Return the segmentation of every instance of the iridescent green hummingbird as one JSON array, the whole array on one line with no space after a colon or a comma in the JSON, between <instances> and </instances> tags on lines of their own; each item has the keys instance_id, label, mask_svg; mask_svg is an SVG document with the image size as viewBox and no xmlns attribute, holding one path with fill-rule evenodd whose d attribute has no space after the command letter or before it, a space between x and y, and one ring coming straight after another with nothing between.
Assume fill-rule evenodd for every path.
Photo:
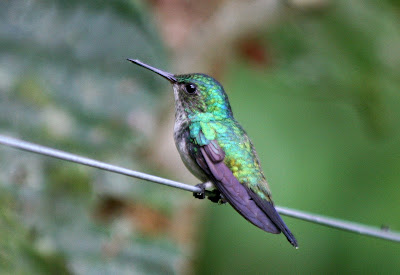
<instances>
[{"instance_id":1,"label":"iridescent green hummingbird","mask_svg":"<svg viewBox=\"0 0 400 275\"><path fill-rule=\"evenodd\" d=\"M265 231L276 234L283 232L290 243L297 248L297 241L279 215L274 207L269 188L253 145L245 131L234 118L228 98L221 84L213 78L207 75L197 73L191 74L175 75L150 66L138 60L127 59L131 62L148 69L160 75L169 81L173 86L175 102L175 113L174 140L182 160L191 173L203 182L199 186L203 192L193 194L198 198L204 198L205 194L209 194L208 198L215 202L229 202L234 209L250 222ZM217 189L212 192L206 191L210 186L209 182Z\"/></svg>"}]
</instances>

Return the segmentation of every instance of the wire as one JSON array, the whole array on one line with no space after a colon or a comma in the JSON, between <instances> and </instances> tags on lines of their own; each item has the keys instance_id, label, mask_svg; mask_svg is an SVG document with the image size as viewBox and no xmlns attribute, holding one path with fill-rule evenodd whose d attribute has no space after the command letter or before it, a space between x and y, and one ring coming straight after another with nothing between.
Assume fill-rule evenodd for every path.
<instances>
[{"instance_id":1,"label":"wire","mask_svg":"<svg viewBox=\"0 0 400 275\"><path fill-rule=\"evenodd\" d=\"M0 144L27 151L64 160L104 170L115 173L137 178L156 183L192 192L201 192L200 188L190 185L155 176L102 162L88 158L51 148L10 137L2 135L0 135ZM400 242L400 232L391 231L379 228L342 220L318 215L284 207L275 206L279 214L326 226L355 233L361 234L396 242Z\"/></svg>"}]
</instances>

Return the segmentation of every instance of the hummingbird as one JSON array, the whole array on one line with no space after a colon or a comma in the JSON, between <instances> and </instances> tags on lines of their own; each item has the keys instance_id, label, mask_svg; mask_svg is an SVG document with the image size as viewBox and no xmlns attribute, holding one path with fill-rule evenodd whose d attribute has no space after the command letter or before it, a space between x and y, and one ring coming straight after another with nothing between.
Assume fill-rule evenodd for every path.
<instances>
[{"instance_id":1,"label":"hummingbird","mask_svg":"<svg viewBox=\"0 0 400 275\"><path fill-rule=\"evenodd\" d=\"M174 136L175 144L182 160L189 171L203 183L197 185L202 192L192 194L197 198L204 199L206 195L211 201L222 203L228 202L233 208L247 220L264 231L276 234L283 233L291 244L297 248L297 241L276 210L271 197L271 193L254 147L246 132L235 119L227 96L222 85L215 79L205 74L197 73L176 75L156 68L134 59L127 59L131 62L147 69L161 76L169 81L173 87L175 103L175 113ZM213 192L206 190L214 188Z\"/></svg>"}]
</instances>

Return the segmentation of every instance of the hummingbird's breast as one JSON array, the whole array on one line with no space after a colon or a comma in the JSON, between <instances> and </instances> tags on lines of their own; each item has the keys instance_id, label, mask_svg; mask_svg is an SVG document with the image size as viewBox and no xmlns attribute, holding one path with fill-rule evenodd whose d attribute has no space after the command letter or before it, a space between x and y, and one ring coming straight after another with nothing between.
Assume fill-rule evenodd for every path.
<instances>
[{"instance_id":1,"label":"hummingbird's breast","mask_svg":"<svg viewBox=\"0 0 400 275\"><path fill-rule=\"evenodd\" d=\"M175 101L175 114L174 135L174 139L176 147L184 164L189 171L196 177L203 182L209 181L205 173L199 166L196 161L192 156L189 149L195 146L191 143L189 125L190 127L190 121L177 95L178 91L174 87Z\"/></svg>"},{"instance_id":2,"label":"hummingbird's breast","mask_svg":"<svg viewBox=\"0 0 400 275\"><path fill-rule=\"evenodd\" d=\"M174 128L174 139L176 147L178 151L183 162L188 170L196 177L203 182L209 181L206 175L196 162L190 153L190 148L194 146L191 144L189 126L189 122L184 120L180 116L176 116Z\"/></svg>"}]
</instances>

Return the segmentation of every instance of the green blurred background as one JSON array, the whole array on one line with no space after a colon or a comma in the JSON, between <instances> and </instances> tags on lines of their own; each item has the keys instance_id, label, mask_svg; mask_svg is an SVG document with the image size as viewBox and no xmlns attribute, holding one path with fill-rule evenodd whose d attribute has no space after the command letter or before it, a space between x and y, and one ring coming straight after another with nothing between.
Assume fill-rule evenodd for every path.
<instances>
[{"instance_id":1,"label":"green blurred background","mask_svg":"<svg viewBox=\"0 0 400 275\"><path fill-rule=\"evenodd\" d=\"M137 58L154 66L176 73L202 72L212 75L222 82L229 96L235 114L254 142L269 182L275 204L400 231L400 27L400 3L396 1L335 1L331 0L252 1L124 0L82 1L15 0L0 2L0 133L141 171L193 184L199 183L183 167L172 141L173 109L172 89L163 79L127 62L126 58ZM193 199L190 193L0 146L0 274L335 274L345 272L356 274L398 274L400 267L400 244L327 228L290 218L283 217L299 241L299 250L293 249L282 235L267 234L249 224L231 208Z\"/></svg>"}]
</instances>

